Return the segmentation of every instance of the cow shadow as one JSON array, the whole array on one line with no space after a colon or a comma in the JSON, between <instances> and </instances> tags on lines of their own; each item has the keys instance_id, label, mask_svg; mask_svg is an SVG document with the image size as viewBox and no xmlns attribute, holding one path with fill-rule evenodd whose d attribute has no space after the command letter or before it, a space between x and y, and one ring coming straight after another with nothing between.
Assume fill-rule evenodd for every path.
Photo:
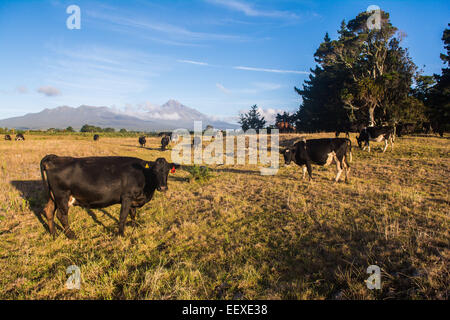
<instances>
[{"instance_id":1,"label":"cow shadow","mask_svg":"<svg viewBox=\"0 0 450 320\"><path fill-rule=\"evenodd\" d=\"M19 191L20 195L27 203L31 211L42 225L47 232L49 231L47 220L44 213L44 209L48 199L42 180L15 180L10 182L10 183L15 189ZM89 208L83 208L92 219L96 223L100 225L105 228L105 230L112 232L115 227L107 226L98 219L96 214ZM104 209L99 209L102 213L115 222L118 223L118 219L113 216ZM54 224L59 231L63 231L63 228L57 223Z\"/></svg>"},{"instance_id":2,"label":"cow shadow","mask_svg":"<svg viewBox=\"0 0 450 320\"><path fill-rule=\"evenodd\" d=\"M49 233L49 228L46 220L43 216L44 208L47 202L47 197L46 192L44 188L42 180L16 180L9 182L15 189L19 191L20 195L28 204L31 211L36 217L46 230ZM58 229L62 231L63 229L57 224L55 224Z\"/></svg>"}]
</instances>

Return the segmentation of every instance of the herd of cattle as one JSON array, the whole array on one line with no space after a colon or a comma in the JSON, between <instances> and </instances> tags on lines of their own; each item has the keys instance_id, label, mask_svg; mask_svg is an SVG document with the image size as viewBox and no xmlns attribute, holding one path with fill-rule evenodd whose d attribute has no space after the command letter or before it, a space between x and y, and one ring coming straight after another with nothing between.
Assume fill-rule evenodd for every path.
<instances>
[{"instance_id":1,"label":"herd of cattle","mask_svg":"<svg viewBox=\"0 0 450 320\"><path fill-rule=\"evenodd\" d=\"M16 141L24 141L25 139L23 135L24 134L20 134L20 133L16 135L15 138ZM7 134L8 135L5 135L4 139L7 141L11 141L12 139L12 137L11 136Z\"/></svg>"},{"instance_id":2,"label":"herd of cattle","mask_svg":"<svg viewBox=\"0 0 450 320\"><path fill-rule=\"evenodd\" d=\"M40 169L43 182L49 199L44 209L50 232L54 237L56 233L54 219L55 213L64 228L65 235L69 238L76 238L69 226L68 217L69 207L74 206L98 209L108 207L115 204L121 204L119 223L119 234L123 236L126 220L129 214L134 223L137 208L141 208L152 199L155 190L166 192L168 175L174 172L179 165L174 163L168 163L165 158L159 158L155 161L145 161L139 158L125 157L88 157L84 158L62 157L55 155L47 155L40 161ZM352 146L350 138L336 138L304 139L280 151L287 165L293 162L303 168L303 179L307 173L312 180L312 164L327 166L334 162L337 168L335 183L339 181L343 171L347 182L352 158ZM356 139L361 149L370 151L370 141L385 142L384 153L390 144L393 149L395 137L395 128L387 126L361 128ZM172 133L163 131L161 142L161 150L165 151L172 138ZM138 141L142 148L146 146L146 136L141 136ZM15 140L24 140L23 134L17 134ZM201 143L201 139L194 140L191 145L195 146ZM99 140L99 135L94 135L94 141ZM345 131L348 135L354 128ZM6 135L5 140L11 140L10 136Z\"/></svg>"}]
</instances>

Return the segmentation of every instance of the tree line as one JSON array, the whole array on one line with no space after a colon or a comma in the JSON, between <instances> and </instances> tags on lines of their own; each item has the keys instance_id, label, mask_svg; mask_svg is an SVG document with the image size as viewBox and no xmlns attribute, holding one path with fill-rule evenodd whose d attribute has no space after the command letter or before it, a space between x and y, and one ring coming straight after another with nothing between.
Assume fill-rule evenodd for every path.
<instances>
[{"instance_id":1,"label":"tree line","mask_svg":"<svg viewBox=\"0 0 450 320\"><path fill-rule=\"evenodd\" d=\"M302 102L297 112L277 114L276 122L286 122L296 127L298 131L310 132L319 131L331 131L354 124L373 125L389 124L394 125L402 122L419 123L430 122L437 123L448 132L450 121L450 88L449 84L450 44L450 29L446 28L442 37L446 54L440 54L444 65L441 75L425 75L415 64L409 54L408 49L400 46L405 35L392 25L387 12L380 11L381 21L381 29L368 28L367 22L372 13L364 12L348 22L342 21L337 39L332 40L327 33L314 54L316 64L309 77L303 84L301 88L295 87L295 91L302 97ZM253 106L249 113L241 114L239 122L244 130L248 128L261 129L265 124L265 120L257 111L257 107Z\"/></svg>"}]
</instances>

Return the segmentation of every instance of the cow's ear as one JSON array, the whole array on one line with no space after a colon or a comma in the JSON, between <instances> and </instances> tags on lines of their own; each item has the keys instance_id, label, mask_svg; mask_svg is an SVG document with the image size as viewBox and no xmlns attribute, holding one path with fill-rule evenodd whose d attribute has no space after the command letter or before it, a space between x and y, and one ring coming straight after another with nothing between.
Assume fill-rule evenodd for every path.
<instances>
[{"instance_id":1,"label":"cow's ear","mask_svg":"<svg viewBox=\"0 0 450 320\"><path fill-rule=\"evenodd\" d=\"M285 154L286 150L287 149L279 149L279 153L281 154Z\"/></svg>"}]
</instances>

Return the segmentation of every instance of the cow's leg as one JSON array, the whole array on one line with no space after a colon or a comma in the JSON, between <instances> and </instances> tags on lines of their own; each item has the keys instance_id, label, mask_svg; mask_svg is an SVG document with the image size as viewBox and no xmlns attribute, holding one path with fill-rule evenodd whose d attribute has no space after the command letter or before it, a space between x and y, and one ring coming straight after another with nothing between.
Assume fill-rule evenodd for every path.
<instances>
[{"instance_id":1,"label":"cow's leg","mask_svg":"<svg viewBox=\"0 0 450 320\"><path fill-rule=\"evenodd\" d=\"M307 169L306 165L304 165L303 167L302 165L302 170L303 174L302 179L304 180L306 175Z\"/></svg>"},{"instance_id":2,"label":"cow's leg","mask_svg":"<svg viewBox=\"0 0 450 320\"><path fill-rule=\"evenodd\" d=\"M74 233L70 228L68 219L69 205L69 196L65 197L61 198L55 199L57 204L58 209L56 213L57 217L63 226L65 235L70 239L75 239L76 237Z\"/></svg>"},{"instance_id":3,"label":"cow's leg","mask_svg":"<svg viewBox=\"0 0 450 320\"><path fill-rule=\"evenodd\" d=\"M342 161L341 161L335 156L334 162L335 160L337 170L337 174L335 180L335 182L338 182L342 173L343 169L342 171Z\"/></svg>"},{"instance_id":4,"label":"cow's leg","mask_svg":"<svg viewBox=\"0 0 450 320\"><path fill-rule=\"evenodd\" d=\"M124 235L125 224L126 220L131 208L131 202L130 200L125 198L125 199L122 200L121 207L119 225L119 235L122 236Z\"/></svg>"},{"instance_id":5,"label":"cow's leg","mask_svg":"<svg viewBox=\"0 0 450 320\"><path fill-rule=\"evenodd\" d=\"M344 156L343 163L345 171L345 179L346 183L348 180L348 176L350 172L350 165L348 161L347 160L347 156Z\"/></svg>"},{"instance_id":6,"label":"cow's leg","mask_svg":"<svg viewBox=\"0 0 450 320\"><path fill-rule=\"evenodd\" d=\"M312 168L311 163L312 162L308 161L307 160L306 165L309 176L310 181L312 181Z\"/></svg>"},{"instance_id":7,"label":"cow's leg","mask_svg":"<svg viewBox=\"0 0 450 320\"><path fill-rule=\"evenodd\" d=\"M388 147L388 143L389 145L388 140L388 139L385 138L384 142L385 140L385 146L383 152L384 153Z\"/></svg>"},{"instance_id":8,"label":"cow's leg","mask_svg":"<svg viewBox=\"0 0 450 320\"><path fill-rule=\"evenodd\" d=\"M54 221L54 215L57 208L55 202L50 198L44 210L46 216L50 234L54 237L55 237L56 233Z\"/></svg>"},{"instance_id":9,"label":"cow's leg","mask_svg":"<svg viewBox=\"0 0 450 320\"><path fill-rule=\"evenodd\" d=\"M132 225L135 226L136 226L136 209L135 207L131 207L130 210L130 217L132 221Z\"/></svg>"}]
</instances>

